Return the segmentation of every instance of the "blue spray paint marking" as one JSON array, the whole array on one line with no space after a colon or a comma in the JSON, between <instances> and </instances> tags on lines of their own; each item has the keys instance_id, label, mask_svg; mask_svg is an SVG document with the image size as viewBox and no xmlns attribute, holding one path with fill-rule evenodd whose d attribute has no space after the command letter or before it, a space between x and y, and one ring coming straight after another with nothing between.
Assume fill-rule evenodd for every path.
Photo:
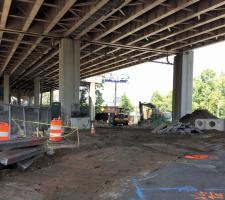
<instances>
[{"instance_id":1,"label":"blue spray paint marking","mask_svg":"<svg viewBox=\"0 0 225 200\"><path fill-rule=\"evenodd\" d=\"M167 187L151 188L141 188L141 190L148 190L155 191L153 190L158 191L171 191L186 192L195 192L199 191L195 188L191 186L181 186L179 187Z\"/></svg>"},{"instance_id":2,"label":"blue spray paint marking","mask_svg":"<svg viewBox=\"0 0 225 200\"><path fill-rule=\"evenodd\" d=\"M139 187L136 179L134 178L132 178L132 182L136 189L135 191L138 197L142 200L144 200L145 199L144 194L140 188Z\"/></svg>"},{"instance_id":3,"label":"blue spray paint marking","mask_svg":"<svg viewBox=\"0 0 225 200\"><path fill-rule=\"evenodd\" d=\"M145 190L152 191L171 191L186 192L196 192L200 190L192 186L181 186L179 187L167 187L151 188L138 188L141 189L143 192L143 190L147 191ZM225 191L225 189L209 188L205 188L207 189L202 189L202 191Z\"/></svg>"}]
</instances>

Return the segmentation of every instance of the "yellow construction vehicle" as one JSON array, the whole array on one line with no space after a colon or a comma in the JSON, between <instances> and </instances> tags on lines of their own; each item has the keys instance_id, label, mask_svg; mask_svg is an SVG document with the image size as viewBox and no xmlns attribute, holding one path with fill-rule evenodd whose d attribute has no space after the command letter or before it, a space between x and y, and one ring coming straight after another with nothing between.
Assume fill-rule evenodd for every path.
<instances>
[{"instance_id":1,"label":"yellow construction vehicle","mask_svg":"<svg viewBox=\"0 0 225 200\"><path fill-rule=\"evenodd\" d=\"M112 122L114 126L119 125L128 125L129 121L128 114L126 114L123 108L117 108L117 111L113 117L113 122Z\"/></svg>"}]
</instances>

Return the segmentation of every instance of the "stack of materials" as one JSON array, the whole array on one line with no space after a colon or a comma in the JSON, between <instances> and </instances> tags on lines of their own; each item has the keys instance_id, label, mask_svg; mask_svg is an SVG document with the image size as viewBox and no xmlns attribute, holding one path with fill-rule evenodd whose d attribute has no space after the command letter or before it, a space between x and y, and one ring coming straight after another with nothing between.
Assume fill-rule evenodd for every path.
<instances>
[{"instance_id":1,"label":"stack of materials","mask_svg":"<svg viewBox=\"0 0 225 200\"><path fill-rule=\"evenodd\" d=\"M160 134L167 135L172 134L189 135L198 133L202 133L203 132L189 123L185 123L177 122L168 125L164 124L162 124L154 129L152 132L156 134Z\"/></svg>"},{"instance_id":2,"label":"stack of materials","mask_svg":"<svg viewBox=\"0 0 225 200\"><path fill-rule=\"evenodd\" d=\"M16 164L24 170L30 166L35 158L41 156L39 155L43 155L45 151L45 147L44 146L46 143L47 138L41 137L43 138L37 138L34 137L30 138L26 138L16 139L5 141L0 141L0 165L5 166Z\"/></svg>"}]
</instances>

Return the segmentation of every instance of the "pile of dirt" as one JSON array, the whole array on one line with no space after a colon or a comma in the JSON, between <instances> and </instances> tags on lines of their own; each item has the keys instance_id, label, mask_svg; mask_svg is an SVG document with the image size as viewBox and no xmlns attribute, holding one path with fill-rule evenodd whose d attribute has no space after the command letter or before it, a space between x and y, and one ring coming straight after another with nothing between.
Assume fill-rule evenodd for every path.
<instances>
[{"instance_id":1,"label":"pile of dirt","mask_svg":"<svg viewBox=\"0 0 225 200\"><path fill-rule=\"evenodd\" d=\"M193 125L195 124L195 120L198 119L216 119L217 117L215 116L207 110L205 109L197 109L199 110L195 110L193 113L184 115L183 117L179 119L179 122L185 123L189 123Z\"/></svg>"}]
</instances>

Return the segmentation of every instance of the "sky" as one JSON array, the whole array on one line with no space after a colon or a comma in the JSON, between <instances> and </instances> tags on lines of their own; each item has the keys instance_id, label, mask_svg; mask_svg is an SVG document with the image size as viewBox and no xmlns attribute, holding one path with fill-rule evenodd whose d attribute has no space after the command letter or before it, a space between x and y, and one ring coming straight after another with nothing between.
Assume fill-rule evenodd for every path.
<instances>
[{"instance_id":1,"label":"sky","mask_svg":"<svg viewBox=\"0 0 225 200\"><path fill-rule=\"evenodd\" d=\"M172 90L173 80L173 65L168 65L149 62L141 64L135 66L113 72L113 75L119 77L125 75L123 74L130 76L127 84L119 83L117 89L117 96L119 97L125 93L130 99L133 105L137 106L139 101L146 102L150 102L151 97L154 91L158 91L162 94L165 95ZM199 76L202 71L209 68L215 70L219 74L225 71L225 42L221 42L215 44L200 48L194 50L194 77ZM104 83L103 97L107 105L114 105L114 83ZM173 57L169 57L169 61L173 63ZM166 61L165 58L161 60ZM119 101L119 98L116 100Z\"/></svg>"}]
</instances>

